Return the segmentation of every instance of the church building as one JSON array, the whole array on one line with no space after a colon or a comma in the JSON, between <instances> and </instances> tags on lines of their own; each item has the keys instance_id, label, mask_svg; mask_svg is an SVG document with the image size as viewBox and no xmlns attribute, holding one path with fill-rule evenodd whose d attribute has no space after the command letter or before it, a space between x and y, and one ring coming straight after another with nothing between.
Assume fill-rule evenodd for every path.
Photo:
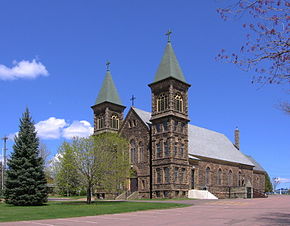
<instances>
[{"instance_id":1,"label":"church building","mask_svg":"<svg viewBox=\"0 0 290 226\"><path fill-rule=\"evenodd\" d=\"M240 149L239 132L237 127L234 132L235 138L234 145L224 134L190 124L188 114L188 93L191 85L187 83L186 79L180 67L169 38L163 56L152 83L148 84L152 95L151 100L152 108L150 113L132 106L125 118L123 113L125 108L120 99L110 71L108 66L102 87L92 108L94 112L94 134L106 132L118 133L128 140L131 165L133 173L130 179L128 190L130 194L134 193L136 198L160 198L193 197L200 192L205 191L219 198L243 198L262 197L265 191L265 171L253 158L242 153Z\"/></svg>"}]
</instances>

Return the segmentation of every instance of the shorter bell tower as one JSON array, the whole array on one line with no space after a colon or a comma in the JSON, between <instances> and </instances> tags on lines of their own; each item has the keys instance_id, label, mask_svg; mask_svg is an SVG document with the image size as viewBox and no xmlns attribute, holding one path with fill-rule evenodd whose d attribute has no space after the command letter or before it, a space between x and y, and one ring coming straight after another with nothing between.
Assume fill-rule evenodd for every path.
<instances>
[{"instance_id":1,"label":"shorter bell tower","mask_svg":"<svg viewBox=\"0 0 290 226\"><path fill-rule=\"evenodd\" d=\"M109 66L111 62L106 62L107 68L105 77L100 91L97 97L95 104L91 107L94 112L94 135L99 134L105 132L113 132L117 133L123 122L123 112L126 107L122 105L118 92L114 83L112 77Z\"/></svg>"}]
</instances>

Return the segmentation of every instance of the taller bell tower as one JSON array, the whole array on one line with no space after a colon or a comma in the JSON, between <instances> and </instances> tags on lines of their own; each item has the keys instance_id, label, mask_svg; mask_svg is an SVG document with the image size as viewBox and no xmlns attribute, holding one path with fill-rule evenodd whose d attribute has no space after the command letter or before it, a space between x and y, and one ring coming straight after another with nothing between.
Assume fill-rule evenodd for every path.
<instances>
[{"instance_id":1,"label":"taller bell tower","mask_svg":"<svg viewBox=\"0 0 290 226\"><path fill-rule=\"evenodd\" d=\"M102 87L97 97L95 104L91 107L94 112L94 135L105 132L113 132L117 133L120 127L123 122L123 112L125 108L122 104L118 92L114 83L112 77L109 66L111 64L107 61L107 69L105 77L102 84Z\"/></svg>"},{"instance_id":2,"label":"taller bell tower","mask_svg":"<svg viewBox=\"0 0 290 226\"><path fill-rule=\"evenodd\" d=\"M156 73L153 83L149 84L152 94L152 116L150 120L152 123L152 193L154 198L163 197L185 197L189 188L189 173L188 146L188 88L191 86L186 81L176 57L170 41L170 37L171 31L168 34L168 40L163 57Z\"/></svg>"}]
</instances>

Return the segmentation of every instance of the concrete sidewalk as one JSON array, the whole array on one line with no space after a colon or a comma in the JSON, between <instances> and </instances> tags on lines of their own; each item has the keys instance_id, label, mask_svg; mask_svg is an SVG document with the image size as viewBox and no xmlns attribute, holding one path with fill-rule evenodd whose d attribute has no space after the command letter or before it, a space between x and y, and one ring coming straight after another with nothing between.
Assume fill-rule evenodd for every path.
<instances>
[{"instance_id":1,"label":"concrete sidewalk","mask_svg":"<svg viewBox=\"0 0 290 226\"><path fill-rule=\"evenodd\" d=\"M57 225L85 225L110 225L127 226L134 225L143 226L156 225L160 226L179 225L183 226L188 225L208 226L217 225L238 225L242 226L265 225L290 225L290 196L283 196L277 195L262 199L242 199L220 200L181 200L177 203L187 203L191 202L192 206L182 208L162 210L153 210L119 214L105 215L82 217L45 220L29 221L1 223L0 225L20 226L31 225L44 225L48 226Z\"/></svg>"}]
</instances>

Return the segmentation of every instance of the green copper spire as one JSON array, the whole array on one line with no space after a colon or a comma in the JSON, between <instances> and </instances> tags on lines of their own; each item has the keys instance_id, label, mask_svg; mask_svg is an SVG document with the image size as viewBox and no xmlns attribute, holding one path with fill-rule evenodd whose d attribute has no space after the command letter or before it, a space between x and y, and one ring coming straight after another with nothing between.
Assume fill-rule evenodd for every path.
<instances>
[{"instance_id":1,"label":"green copper spire","mask_svg":"<svg viewBox=\"0 0 290 226\"><path fill-rule=\"evenodd\" d=\"M107 65L107 69L104 81L103 82L102 87L100 91L96 100L96 104L99 104L105 102L109 102L115 104L122 105L122 103L118 94L117 90L113 81L111 73L109 69L109 63L110 65L109 61L106 65Z\"/></svg>"},{"instance_id":2,"label":"green copper spire","mask_svg":"<svg viewBox=\"0 0 290 226\"><path fill-rule=\"evenodd\" d=\"M168 40L163 57L156 73L155 76L154 82L157 82L170 77L174 78L183 82L186 82L185 78L181 69L178 62L171 44L170 40L170 36L171 32L169 32L165 35L168 35Z\"/></svg>"}]
</instances>

